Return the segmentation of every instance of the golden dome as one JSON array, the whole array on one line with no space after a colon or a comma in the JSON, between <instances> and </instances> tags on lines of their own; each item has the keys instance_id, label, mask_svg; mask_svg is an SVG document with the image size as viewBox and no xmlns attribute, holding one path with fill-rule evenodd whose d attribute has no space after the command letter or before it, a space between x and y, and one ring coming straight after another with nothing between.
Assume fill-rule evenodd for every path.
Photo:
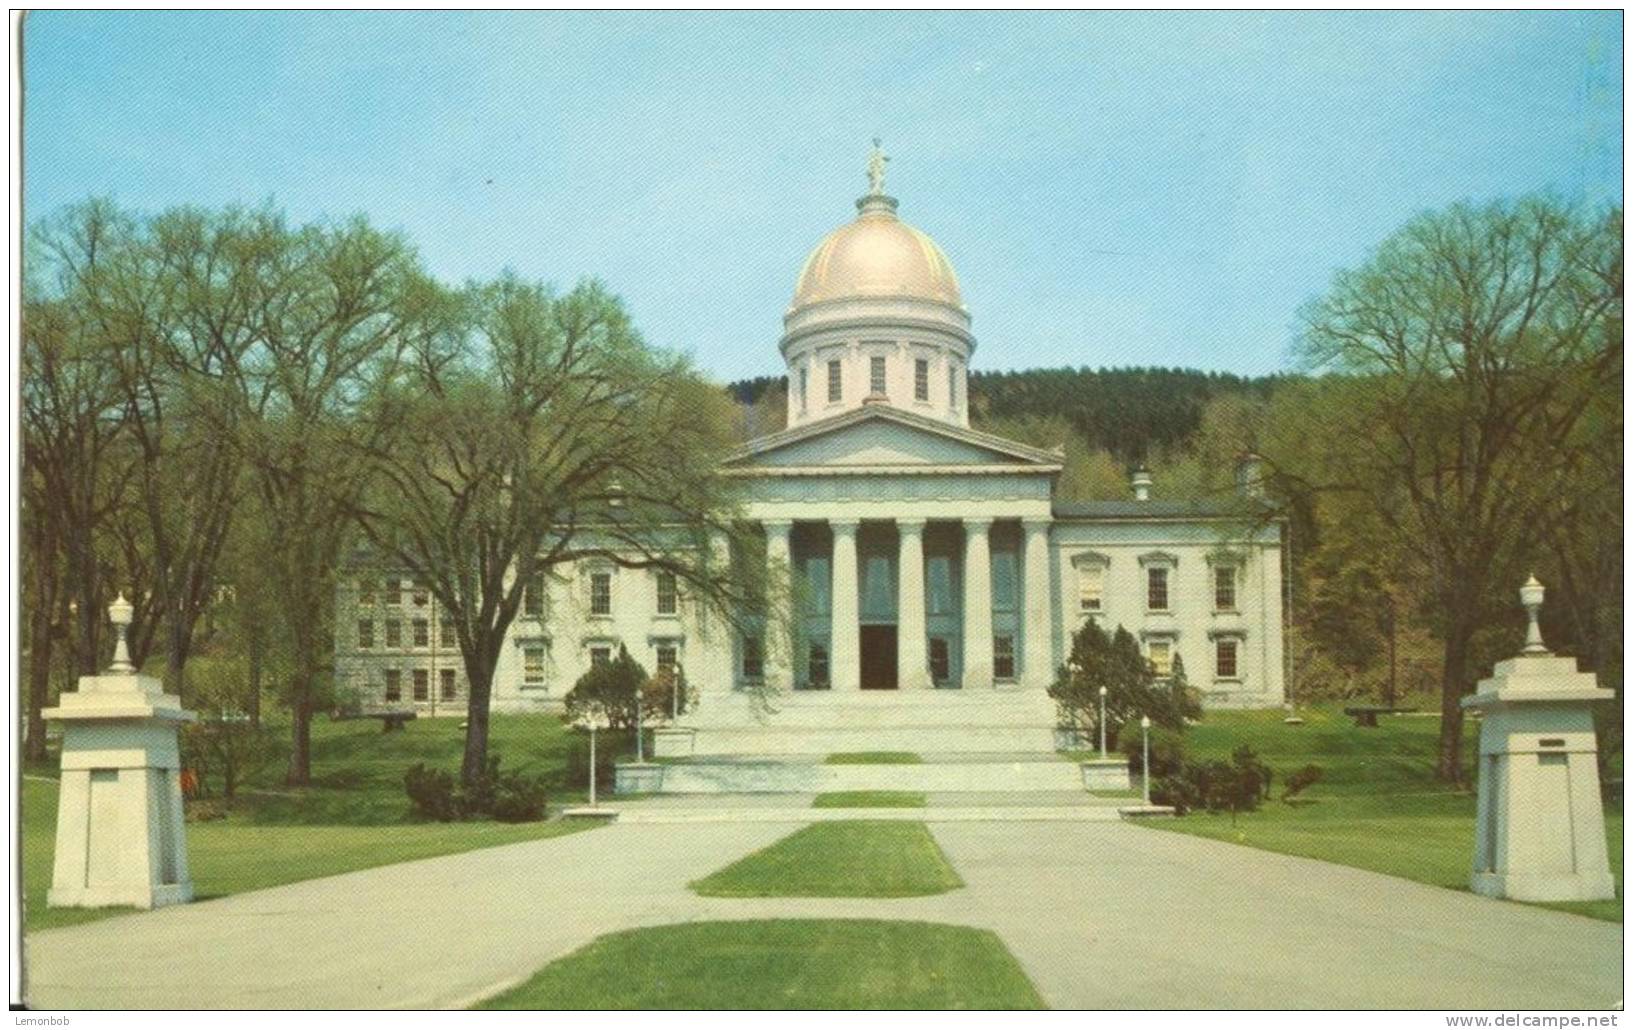
<instances>
[{"instance_id":1,"label":"golden dome","mask_svg":"<svg viewBox=\"0 0 1633 1030\"><path fill-rule=\"evenodd\" d=\"M894 200L881 194L871 194L858 202L859 218L829 234L810 254L800 273L790 310L827 301L855 298L900 298L933 301L964 309L958 283L950 261L930 237L896 217Z\"/></svg>"}]
</instances>

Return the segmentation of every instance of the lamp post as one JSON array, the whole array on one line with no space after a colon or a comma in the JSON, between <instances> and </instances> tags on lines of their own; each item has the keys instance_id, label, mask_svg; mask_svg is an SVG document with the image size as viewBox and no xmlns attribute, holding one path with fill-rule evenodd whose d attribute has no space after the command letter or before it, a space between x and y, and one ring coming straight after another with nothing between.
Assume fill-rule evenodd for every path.
<instances>
[{"instance_id":1,"label":"lamp post","mask_svg":"<svg viewBox=\"0 0 1633 1030\"><path fill-rule=\"evenodd\" d=\"M1151 724L1149 716L1142 715L1141 721L1143 756L1142 769L1142 786L1144 802L1148 807L1151 803L1150 790L1150 762L1149 731Z\"/></svg>"},{"instance_id":2,"label":"lamp post","mask_svg":"<svg viewBox=\"0 0 1633 1030\"><path fill-rule=\"evenodd\" d=\"M636 686L634 713L636 744L637 753L636 758L637 764L644 764L644 745L643 736L642 713L644 698L644 681Z\"/></svg>"},{"instance_id":3,"label":"lamp post","mask_svg":"<svg viewBox=\"0 0 1633 1030\"><path fill-rule=\"evenodd\" d=\"M1102 760L1107 758L1106 702L1107 689L1103 684L1099 689L1099 743L1100 755Z\"/></svg>"},{"instance_id":4,"label":"lamp post","mask_svg":"<svg viewBox=\"0 0 1633 1030\"><path fill-rule=\"evenodd\" d=\"M579 725L588 730L590 738L589 755L589 807L594 810L597 806L597 754L596 733L605 721L605 714L597 710L584 712L579 721Z\"/></svg>"}]
</instances>

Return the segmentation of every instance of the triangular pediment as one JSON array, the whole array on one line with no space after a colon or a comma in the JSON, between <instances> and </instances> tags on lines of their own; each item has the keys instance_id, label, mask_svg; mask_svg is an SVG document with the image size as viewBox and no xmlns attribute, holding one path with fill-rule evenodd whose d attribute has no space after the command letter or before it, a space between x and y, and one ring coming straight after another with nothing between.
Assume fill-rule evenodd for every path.
<instances>
[{"instance_id":1,"label":"triangular pediment","mask_svg":"<svg viewBox=\"0 0 1633 1030\"><path fill-rule=\"evenodd\" d=\"M949 469L972 470L1058 472L1062 458L1059 454L955 426L912 413L879 405L859 409L752 441L725 463L726 469L741 472L791 470L873 471Z\"/></svg>"}]
</instances>

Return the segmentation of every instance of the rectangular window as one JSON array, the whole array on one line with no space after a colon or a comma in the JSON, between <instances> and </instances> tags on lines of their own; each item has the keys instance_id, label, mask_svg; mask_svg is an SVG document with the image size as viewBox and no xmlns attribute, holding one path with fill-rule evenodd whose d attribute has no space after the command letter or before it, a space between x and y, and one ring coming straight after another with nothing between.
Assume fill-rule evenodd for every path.
<instances>
[{"instance_id":1,"label":"rectangular window","mask_svg":"<svg viewBox=\"0 0 1633 1030\"><path fill-rule=\"evenodd\" d=\"M1087 612L1097 612L1102 610L1105 566L1096 563L1080 566L1078 570L1078 578L1080 610Z\"/></svg>"},{"instance_id":2,"label":"rectangular window","mask_svg":"<svg viewBox=\"0 0 1633 1030\"><path fill-rule=\"evenodd\" d=\"M808 376L808 368L802 365L799 370L799 377L798 400L799 409L803 412L806 408L807 404Z\"/></svg>"},{"instance_id":3,"label":"rectangular window","mask_svg":"<svg viewBox=\"0 0 1633 1030\"><path fill-rule=\"evenodd\" d=\"M400 670L388 668L385 672L385 701L390 702L397 702L401 700L401 683Z\"/></svg>"},{"instance_id":4,"label":"rectangular window","mask_svg":"<svg viewBox=\"0 0 1633 1030\"><path fill-rule=\"evenodd\" d=\"M743 680L757 681L763 678L763 651L761 638L757 636L743 636L741 668Z\"/></svg>"},{"instance_id":5,"label":"rectangular window","mask_svg":"<svg viewBox=\"0 0 1633 1030\"><path fill-rule=\"evenodd\" d=\"M596 616L606 616L611 615L611 572L596 572L590 576L590 614Z\"/></svg>"},{"instance_id":6,"label":"rectangular window","mask_svg":"<svg viewBox=\"0 0 1633 1030\"><path fill-rule=\"evenodd\" d=\"M414 669L413 674L413 695L415 701L422 702L429 700L429 672L425 669Z\"/></svg>"},{"instance_id":7,"label":"rectangular window","mask_svg":"<svg viewBox=\"0 0 1633 1030\"><path fill-rule=\"evenodd\" d=\"M1147 585L1148 589L1147 606L1150 611L1167 611L1169 607L1169 599L1168 580L1169 568L1159 566L1147 568Z\"/></svg>"},{"instance_id":8,"label":"rectangular window","mask_svg":"<svg viewBox=\"0 0 1633 1030\"><path fill-rule=\"evenodd\" d=\"M1166 677L1170 675L1172 668L1172 641L1167 639L1153 639L1148 642L1147 649L1147 655L1153 671L1159 677Z\"/></svg>"},{"instance_id":9,"label":"rectangular window","mask_svg":"<svg viewBox=\"0 0 1633 1030\"><path fill-rule=\"evenodd\" d=\"M951 615L955 609L955 586L951 559L943 555L933 555L928 558L926 564L926 599L927 613L931 615Z\"/></svg>"},{"instance_id":10,"label":"rectangular window","mask_svg":"<svg viewBox=\"0 0 1633 1030\"><path fill-rule=\"evenodd\" d=\"M524 617L533 618L540 618L543 614L545 589L543 572L532 574L524 588L523 607Z\"/></svg>"},{"instance_id":11,"label":"rectangular window","mask_svg":"<svg viewBox=\"0 0 1633 1030\"><path fill-rule=\"evenodd\" d=\"M828 614L831 610L831 592L832 586L830 561L827 557L814 556L806 559L806 567L809 611L814 614Z\"/></svg>"},{"instance_id":12,"label":"rectangular window","mask_svg":"<svg viewBox=\"0 0 1633 1030\"><path fill-rule=\"evenodd\" d=\"M413 647L429 647L429 622L425 619L414 619L412 623Z\"/></svg>"},{"instance_id":13,"label":"rectangular window","mask_svg":"<svg viewBox=\"0 0 1633 1030\"><path fill-rule=\"evenodd\" d=\"M678 601L677 582L674 572L660 571L657 575L656 589L657 597L657 614L662 615L673 615L677 613Z\"/></svg>"},{"instance_id":14,"label":"rectangular window","mask_svg":"<svg viewBox=\"0 0 1633 1030\"><path fill-rule=\"evenodd\" d=\"M370 577L359 579L358 586L359 605L373 606L376 599L376 588L374 579Z\"/></svg>"},{"instance_id":15,"label":"rectangular window","mask_svg":"<svg viewBox=\"0 0 1633 1030\"><path fill-rule=\"evenodd\" d=\"M1007 612L1015 611L1018 605L1017 554L1011 551L994 551L991 555L991 582L994 611Z\"/></svg>"},{"instance_id":16,"label":"rectangular window","mask_svg":"<svg viewBox=\"0 0 1633 1030\"><path fill-rule=\"evenodd\" d=\"M873 356L870 360L870 390L873 395L882 396L887 395L887 369L886 358L882 356Z\"/></svg>"},{"instance_id":17,"label":"rectangular window","mask_svg":"<svg viewBox=\"0 0 1633 1030\"><path fill-rule=\"evenodd\" d=\"M1239 678L1238 661L1239 640L1222 637L1215 640L1215 655L1216 661L1215 678L1222 680L1234 680Z\"/></svg>"},{"instance_id":18,"label":"rectangular window","mask_svg":"<svg viewBox=\"0 0 1633 1030\"><path fill-rule=\"evenodd\" d=\"M357 625L357 648L362 649L369 649L373 647L374 635L374 624L372 620L360 620Z\"/></svg>"},{"instance_id":19,"label":"rectangular window","mask_svg":"<svg viewBox=\"0 0 1633 1030\"><path fill-rule=\"evenodd\" d=\"M655 662L657 671L664 673L673 673L678 663L676 646L672 644L658 644L655 649Z\"/></svg>"},{"instance_id":20,"label":"rectangular window","mask_svg":"<svg viewBox=\"0 0 1633 1030\"><path fill-rule=\"evenodd\" d=\"M809 645L807 679L808 685L812 687L824 687L828 685L830 676L828 651L825 643L818 643L814 642Z\"/></svg>"},{"instance_id":21,"label":"rectangular window","mask_svg":"<svg viewBox=\"0 0 1633 1030\"><path fill-rule=\"evenodd\" d=\"M385 604L398 607L401 603L401 579L397 577L388 577L385 581Z\"/></svg>"},{"instance_id":22,"label":"rectangular window","mask_svg":"<svg viewBox=\"0 0 1633 1030\"><path fill-rule=\"evenodd\" d=\"M440 646L444 648L458 648L458 642L456 628L453 620L444 617L440 622Z\"/></svg>"},{"instance_id":23,"label":"rectangular window","mask_svg":"<svg viewBox=\"0 0 1633 1030\"><path fill-rule=\"evenodd\" d=\"M954 410L958 410L959 404L958 373L958 365L950 362L948 385L949 407Z\"/></svg>"},{"instance_id":24,"label":"rectangular window","mask_svg":"<svg viewBox=\"0 0 1633 1030\"><path fill-rule=\"evenodd\" d=\"M1215 566L1214 575L1215 609L1222 611L1234 611L1236 607L1236 567L1231 565Z\"/></svg>"},{"instance_id":25,"label":"rectangular window","mask_svg":"<svg viewBox=\"0 0 1633 1030\"><path fill-rule=\"evenodd\" d=\"M840 360L830 360L827 364L827 396L829 403L835 403L842 400L842 366Z\"/></svg>"},{"instance_id":26,"label":"rectangular window","mask_svg":"<svg viewBox=\"0 0 1633 1030\"><path fill-rule=\"evenodd\" d=\"M914 398L918 401L929 401L929 361L923 357L915 359Z\"/></svg>"},{"instance_id":27,"label":"rectangular window","mask_svg":"<svg viewBox=\"0 0 1633 1030\"><path fill-rule=\"evenodd\" d=\"M590 648L591 665L604 665L611 662L611 648L604 645Z\"/></svg>"},{"instance_id":28,"label":"rectangular window","mask_svg":"<svg viewBox=\"0 0 1633 1030\"><path fill-rule=\"evenodd\" d=\"M399 619L388 619L385 624L385 643L387 647L401 647L401 624Z\"/></svg>"},{"instance_id":29,"label":"rectangular window","mask_svg":"<svg viewBox=\"0 0 1633 1030\"><path fill-rule=\"evenodd\" d=\"M950 679L950 650L949 641L944 637L931 637L929 641L929 662L932 681L936 683L944 683Z\"/></svg>"},{"instance_id":30,"label":"rectangular window","mask_svg":"<svg viewBox=\"0 0 1633 1030\"><path fill-rule=\"evenodd\" d=\"M416 579L413 583L413 602L415 606L423 607L428 603L429 597L428 588L424 581Z\"/></svg>"},{"instance_id":31,"label":"rectangular window","mask_svg":"<svg viewBox=\"0 0 1633 1030\"><path fill-rule=\"evenodd\" d=\"M456 676L454 669L440 669L439 673L440 685L440 698L444 701L450 701L455 699L457 695Z\"/></svg>"},{"instance_id":32,"label":"rectangular window","mask_svg":"<svg viewBox=\"0 0 1633 1030\"><path fill-rule=\"evenodd\" d=\"M535 685L542 684L545 678L545 652L543 646L529 646L523 648L523 684ZM592 663L594 660L594 653L592 649Z\"/></svg>"},{"instance_id":33,"label":"rectangular window","mask_svg":"<svg viewBox=\"0 0 1633 1030\"><path fill-rule=\"evenodd\" d=\"M1015 678L1015 666L1014 637L1009 635L994 636L993 665L994 678L1001 680L1006 680Z\"/></svg>"}]
</instances>

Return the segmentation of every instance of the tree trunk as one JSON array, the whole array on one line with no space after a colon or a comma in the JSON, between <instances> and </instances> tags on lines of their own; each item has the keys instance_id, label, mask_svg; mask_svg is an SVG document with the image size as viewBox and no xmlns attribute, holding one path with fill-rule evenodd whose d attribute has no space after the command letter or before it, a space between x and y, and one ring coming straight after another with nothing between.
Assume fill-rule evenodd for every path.
<instances>
[{"instance_id":1,"label":"tree trunk","mask_svg":"<svg viewBox=\"0 0 1633 1030\"><path fill-rule=\"evenodd\" d=\"M46 758L46 726L41 713L47 702L50 684L53 651L52 630L52 613L46 604L36 604L31 615L29 654L29 688L27 705L24 760L42 760Z\"/></svg>"},{"instance_id":2,"label":"tree trunk","mask_svg":"<svg viewBox=\"0 0 1633 1030\"><path fill-rule=\"evenodd\" d=\"M466 735L461 770L461 780L467 786L473 785L485 771L489 736L489 708L494 662L484 660L477 663L480 668L468 670L469 688Z\"/></svg>"},{"instance_id":3,"label":"tree trunk","mask_svg":"<svg viewBox=\"0 0 1633 1030\"><path fill-rule=\"evenodd\" d=\"M292 719L292 747L285 782L288 786L309 786L311 775L311 754L310 733L311 711L311 679L310 672L297 672L292 685L291 709Z\"/></svg>"},{"instance_id":4,"label":"tree trunk","mask_svg":"<svg viewBox=\"0 0 1633 1030\"><path fill-rule=\"evenodd\" d=\"M185 703L184 682L185 668L189 651L191 627L187 619L178 613L171 612L167 629L168 641L166 652L166 670L164 676L164 681L168 690L178 696Z\"/></svg>"},{"instance_id":5,"label":"tree trunk","mask_svg":"<svg viewBox=\"0 0 1633 1030\"><path fill-rule=\"evenodd\" d=\"M264 647L259 634L255 634L248 643L248 695L246 699L246 707L251 727L258 730L261 724L261 700L263 653Z\"/></svg>"},{"instance_id":6,"label":"tree trunk","mask_svg":"<svg viewBox=\"0 0 1633 1030\"><path fill-rule=\"evenodd\" d=\"M1436 779L1454 786L1463 782L1461 739L1463 711L1460 703L1467 690L1467 661L1474 628L1461 619L1457 619L1449 626L1443 650L1443 664L1441 680L1441 720Z\"/></svg>"}]
</instances>

